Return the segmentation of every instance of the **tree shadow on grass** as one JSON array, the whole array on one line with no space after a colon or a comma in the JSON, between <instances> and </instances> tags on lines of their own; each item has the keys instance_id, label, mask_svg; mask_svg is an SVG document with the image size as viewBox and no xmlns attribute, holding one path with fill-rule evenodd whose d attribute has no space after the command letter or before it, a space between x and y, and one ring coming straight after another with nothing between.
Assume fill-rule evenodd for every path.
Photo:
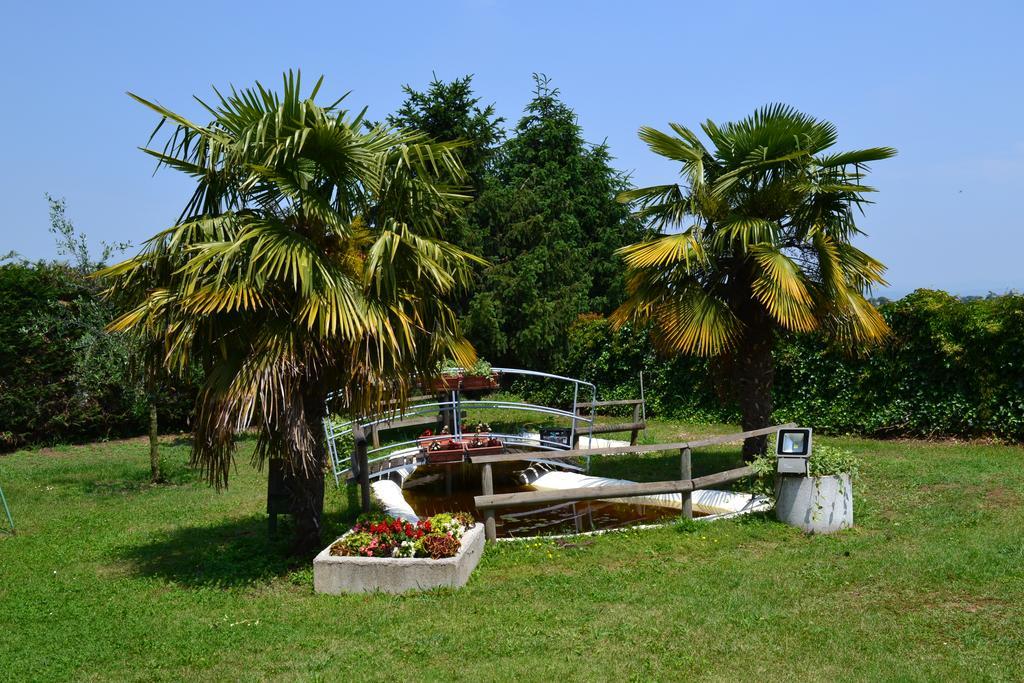
<instances>
[{"instance_id":1,"label":"tree shadow on grass","mask_svg":"<svg viewBox=\"0 0 1024 683\"><path fill-rule=\"evenodd\" d=\"M309 569L313 558L289 555L292 538L292 528L288 516L280 516L277 532L269 533L266 515L259 514L226 521L220 524L203 526L182 526L152 541L122 548L118 555L131 565L131 572L137 576L156 577L177 585L193 588L238 588L264 584L300 569ZM333 531L343 524L336 514L324 514L324 545L334 538Z\"/></svg>"},{"instance_id":2,"label":"tree shadow on grass","mask_svg":"<svg viewBox=\"0 0 1024 683\"><path fill-rule=\"evenodd\" d=\"M151 482L149 470L140 466L137 470L132 472L130 477L106 480L78 480L83 493L93 495L122 495L140 493L145 491L184 486L190 486L203 483L203 478L198 470L189 466L186 462L165 462L161 468L161 477L160 482L155 484Z\"/></svg>"},{"instance_id":3,"label":"tree shadow on grass","mask_svg":"<svg viewBox=\"0 0 1024 683\"><path fill-rule=\"evenodd\" d=\"M266 582L284 575L305 563L306 559L287 557L289 531L283 523L272 537L268 532L266 516L253 515L209 526L182 526L148 542L122 548L118 555L131 565L131 572L139 576L156 577L181 586L226 588L243 587Z\"/></svg>"}]
</instances>

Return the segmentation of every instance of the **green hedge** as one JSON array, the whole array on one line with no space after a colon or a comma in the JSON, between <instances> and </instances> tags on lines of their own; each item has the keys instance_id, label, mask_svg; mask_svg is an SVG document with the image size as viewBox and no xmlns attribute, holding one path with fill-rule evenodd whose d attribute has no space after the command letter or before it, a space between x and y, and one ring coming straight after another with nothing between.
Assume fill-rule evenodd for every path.
<instances>
[{"instance_id":1,"label":"green hedge","mask_svg":"<svg viewBox=\"0 0 1024 683\"><path fill-rule=\"evenodd\" d=\"M128 370L133 349L124 337L107 333L103 328L115 315L110 305L98 297L97 284L63 264L18 262L0 265L0 299L4 306L0 318L0 450L144 434L148 412L145 395ZM170 429L183 427L195 396L188 387L170 387L160 401L161 428Z\"/></svg>"},{"instance_id":2,"label":"green hedge","mask_svg":"<svg viewBox=\"0 0 1024 683\"><path fill-rule=\"evenodd\" d=\"M853 433L877 436L973 437L992 436L1014 441L1024 441L1024 296L1010 295L965 301L938 291L919 290L898 301L880 306L894 333L886 344L863 356L853 356L831 347L813 335L780 335L776 346L775 419L808 425L830 433ZM721 398L706 360L690 357L658 358L645 333L629 329L613 334L602 317L583 317L571 328L568 353L558 372L596 382L602 399L631 398L639 395L639 370L643 370L649 413L695 420L737 421L737 408Z\"/></svg>"}]
</instances>

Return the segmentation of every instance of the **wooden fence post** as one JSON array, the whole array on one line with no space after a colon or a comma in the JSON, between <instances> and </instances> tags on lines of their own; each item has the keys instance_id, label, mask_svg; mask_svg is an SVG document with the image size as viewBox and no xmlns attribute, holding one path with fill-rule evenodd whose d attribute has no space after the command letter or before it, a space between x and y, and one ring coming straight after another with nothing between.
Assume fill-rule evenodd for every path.
<instances>
[{"instance_id":1,"label":"wooden fence post","mask_svg":"<svg viewBox=\"0 0 1024 683\"><path fill-rule=\"evenodd\" d=\"M640 421L640 409L641 407L639 403L635 403L633 407L633 427L631 434L630 445L636 445L639 431L637 427Z\"/></svg>"},{"instance_id":2,"label":"wooden fence post","mask_svg":"<svg viewBox=\"0 0 1024 683\"><path fill-rule=\"evenodd\" d=\"M362 428L357 425L353 431L355 446L356 463L358 468L358 479L361 492L361 506L363 512L369 512L371 507L368 457L366 436Z\"/></svg>"},{"instance_id":3,"label":"wooden fence post","mask_svg":"<svg viewBox=\"0 0 1024 683\"><path fill-rule=\"evenodd\" d=\"M692 475L691 450L688 446L681 449L681 480L692 480ZM692 493L688 491L681 493L681 498L682 504L681 509L683 519L693 519L692 504Z\"/></svg>"},{"instance_id":4,"label":"wooden fence post","mask_svg":"<svg viewBox=\"0 0 1024 683\"><path fill-rule=\"evenodd\" d=\"M496 541L496 528L495 511L493 507L484 509L485 525L485 539L491 541ZM482 470L482 495L492 495L494 491L492 467L490 463L484 463Z\"/></svg>"}]
</instances>

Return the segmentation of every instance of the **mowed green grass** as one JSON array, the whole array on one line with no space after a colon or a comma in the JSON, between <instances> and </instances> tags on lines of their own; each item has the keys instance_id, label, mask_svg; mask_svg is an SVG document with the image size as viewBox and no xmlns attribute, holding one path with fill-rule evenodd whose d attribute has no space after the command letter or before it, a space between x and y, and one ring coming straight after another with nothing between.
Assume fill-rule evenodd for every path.
<instances>
[{"instance_id":1,"label":"mowed green grass","mask_svg":"<svg viewBox=\"0 0 1024 683\"><path fill-rule=\"evenodd\" d=\"M244 442L229 491L213 492L186 467L188 443L169 439L164 450L169 483L150 487L145 441L130 441L18 453L0 458L0 479L18 526L18 536L0 536L0 680L475 680L985 680L1024 679L1024 450L1015 447L817 438L851 447L864 457L864 478L857 492L856 529L827 537L808 537L766 516L589 537L572 549L543 541L491 545L467 587L402 596L315 596L310 564L282 559L287 539L268 540L264 512L265 480L246 461L252 444ZM650 480L677 471L676 453L635 460L594 461L599 473ZM340 531L351 514L352 492L330 488L327 500L329 535ZM652 425L645 439L675 440L725 429L663 422ZM737 448L696 452L696 473L725 469L738 463Z\"/></svg>"}]
</instances>

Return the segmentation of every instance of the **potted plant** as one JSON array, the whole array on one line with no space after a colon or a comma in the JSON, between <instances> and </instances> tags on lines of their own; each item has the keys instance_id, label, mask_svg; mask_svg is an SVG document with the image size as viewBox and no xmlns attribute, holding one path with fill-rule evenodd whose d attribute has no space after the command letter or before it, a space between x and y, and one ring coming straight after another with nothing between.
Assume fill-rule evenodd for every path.
<instances>
[{"instance_id":1,"label":"potted plant","mask_svg":"<svg viewBox=\"0 0 1024 683\"><path fill-rule=\"evenodd\" d=\"M492 435L488 424L478 423L472 437L470 437L466 445L467 454L471 457L474 455L485 455L496 454L502 452L504 445L502 441Z\"/></svg>"},{"instance_id":2,"label":"potted plant","mask_svg":"<svg viewBox=\"0 0 1024 683\"><path fill-rule=\"evenodd\" d=\"M484 543L483 528L467 513L439 514L428 519L411 522L384 516L379 513L361 515L355 526L319 554L314 561L314 587L317 593L337 593L378 591L396 593L412 590L423 590L443 586L458 587L464 585L481 557Z\"/></svg>"},{"instance_id":3,"label":"potted plant","mask_svg":"<svg viewBox=\"0 0 1024 683\"><path fill-rule=\"evenodd\" d=\"M439 435L428 439L421 437L420 444L424 450L428 464L439 464L459 462L463 462L465 451L465 444L461 439L453 438L446 425Z\"/></svg>"},{"instance_id":4,"label":"potted plant","mask_svg":"<svg viewBox=\"0 0 1024 683\"><path fill-rule=\"evenodd\" d=\"M452 391L460 389L463 377L461 371L449 369L441 372L439 376L430 381L430 389L436 393L440 393Z\"/></svg>"},{"instance_id":5,"label":"potted plant","mask_svg":"<svg viewBox=\"0 0 1024 683\"><path fill-rule=\"evenodd\" d=\"M417 439L417 444L421 449L426 450L429 448L432 443L440 437L435 437L431 428L426 428Z\"/></svg>"},{"instance_id":6,"label":"potted plant","mask_svg":"<svg viewBox=\"0 0 1024 683\"><path fill-rule=\"evenodd\" d=\"M462 377L461 386L462 390L475 390L494 389L498 388L497 374L493 370L492 365L482 358L477 360L472 367L465 370Z\"/></svg>"},{"instance_id":7,"label":"potted plant","mask_svg":"<svg viewBox=\"0 0 1024 683\"><path fill-rule=\"evenodd\" d=\"M830 533L853 526L853 485L859 477L859 461L850 450L824 445L816 445L812 450L808 463L809 476L777 476L775 455L760 456L752 464L763 486L769 482L773 484L766 493L774 494L776 516L779 520L798 527L809 533Z\"/></svg>"}]
</instances>

